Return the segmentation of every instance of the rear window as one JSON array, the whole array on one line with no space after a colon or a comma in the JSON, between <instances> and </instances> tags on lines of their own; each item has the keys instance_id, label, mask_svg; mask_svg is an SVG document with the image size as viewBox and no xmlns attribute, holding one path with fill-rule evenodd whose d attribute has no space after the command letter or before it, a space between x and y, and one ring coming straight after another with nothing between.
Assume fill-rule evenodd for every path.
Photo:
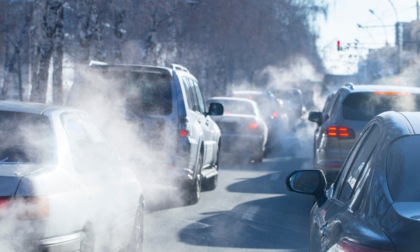
<instances>
[{"instance_id":1,"label":"rear window","mask_svg":"<svg viewBox=\"0 0 420 252\"><path fill-rule=\"evenodd\" d=\"M122 92L126 100L127 107L137 114L154 115L166 115L172 113L172 96L171 81L169 75L156 74L150 73L146 74L142 73L133 73L125 79Z\"/></svg>"},{"instance_id":2,"label":"rear window","mask_svg":"<svg viewBox=\"0 0 420 252\"><path fill-rule=\"evenodd\" d=\"M155 73L142 73L122 70L120 69L111 69L107 71L95 70L87 72L83 83L72 88L68 103L69 105L78 107L88 111L104 111L105 114L108 109L111 112L121 107L125 107L129 113L133 113L139 115L166 115L172 113L172 96L171 77L169 74Z\"/></svg>"},{"instance_id":3,"label":"rear window","mask_svg":"<svg viewBox=\"0 0 420 252\"><path fill-rule=\"evenodd\" d=\"M368 121L377 115L383 112L388 111L396 111L400 112L405 111L420 111L420 97L418 94L404 93L396 93L388 92L380 93L364 92L362 93L354 93L347 96L344 101L342 110L344 119L351 120L364 121Z\"/></svg>"},{"instance_id":4,"label":"rear window","mask_svg":"<svg viewBox=\"0 0 420 252\"><path fill-rule=\"evenodd\" d=\"M221 100L217 100L214 102L218 102L222 104L224 108L224 114L230 114L249 115L256 115L254 108L251 103L247 102L237 101Z\"/></svg>"},{"instance_id":5,"label":"rear window","mask_svg":"<svg viewBox=\"0 0 420 252\"><path fill-rule=\"evenodd\" d=\"M44 116L36 114L32 114L4 111L0 111L0 163L21 162L40 163L53 161L56 148L54 134L48 118Z\"/></svg>"},{"instance_id":6,"label":"rear window","mask_svg":"<svg viewBox=\"0 0 420 252\"><path fill-rule=\"evenodd\" d=\"M387 179L392 199L397 202L420 202L420 182L419 184L420 171L419 167L420 161L420 155L418 154L420 147L420 135L411 136L398 139L390 146L387 164Z\"/></svg>"}]
</instances>

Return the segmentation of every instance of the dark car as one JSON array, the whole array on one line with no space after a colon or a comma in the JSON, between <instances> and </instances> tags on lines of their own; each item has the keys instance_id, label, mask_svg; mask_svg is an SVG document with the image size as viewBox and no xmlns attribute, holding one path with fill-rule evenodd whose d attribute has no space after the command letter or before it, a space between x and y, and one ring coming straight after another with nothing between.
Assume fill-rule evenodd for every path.
<instances>
[{"instance_id":1,"label":"dark car","mask_svg":"<svg viewBox=\"0 0 420 252\"><path fill-rule=\"evenodd\" d=\"M124 149L128 159L132 159L139 165L139 169L146 183L177 188L181 190L181 199L188 203L194 203L199 201L202 185L209 189L213 189L217 186L220 139L220 130L210 116L223 114L223 108L221 104L212 103L207 108L197 80L186 68L175 64L170 67L166 67L135 65L110 65L104 64L91 64L82 75L82 81L73 84L67 104L75 107L82 108L90 112L106 129L108 133L113 131L112 138L120 149ZM124 139L125 134L131 130L135 132ZM128 142L138 140L127 148ZM121 119L120 114L125 115Z\"/></svg>"},{"instance_id":2,"label":"dark car","mask_svg":"<svg viewBox=\"0 0 420 252\"><path fill-rule=\"evenodd\" d=\"M289 119L287 114L283 106L283 102L276 97L269 91L238 90L233 91L233 96L236 97L245 98L253 100L258 104L258 107L268 128L267 152L271 151L281 146L281 139L288 131Z\"/></svg>"},{"instance_id":3,"label":"dark car","mask_svg":"<svg viewBox=\"0 0 420 252\"><path fill-rule=\"evenodd\" d=\"M358 139L362 130L370 119L382 112L387 111L420 111L420 88L416 87L381 85L360 85L348 84L343 86L333 93L329 95L321 112L310 111L308 120L318 123L314 136L314 164L317 169L323 170L327 177L329 184L334 180L342 166L344 160L357 139Z\"/></svg>"},{"instance_id":4,"label":"dark car","mask_svg":"<svg viewBox=\"0 0 420 252\"><path fill-rule=\"evenodd\" d=\"M417 251L419 246L420 228L420 185L419 181L420 171L419 167L420 159L418 152L420 148L420 112L393 112L389 111L379 115L369 122L361 134L360 138L349 154L337 179L331 187L326 191L326 178L321 170L300 170L291 173L285 181L289 190L300 193L314 195L317 202L311 210L310 225L310 251Z\"/></svg>"},{"instance_id":5,"label":"dark car","mask_svg":"<svg viewBox=\"0 0 420 252\"><path fill-rule=\"evenodd\" d=\"M239 157L248 161L261 162L263 159L268 133L267 127L255 101L243 98L225 97L213 97L207 100L207 104L215 103L219 103L223 105L224 109L224 114L219 116L212 116L213 120L217 123L221 131L221 138L222 142L221 149L223 154L227 154Z\"/></svg>"},{"instance_id":6,"label":"dark car","mask_svg":"<svg viewBox=\"0 0 420 252\"><path fill-rule=\"evenodd\" d=\"M289 119L290 128L297 126L301 121L302 117L307 111L304 101L303 95L301 90L297 88L278 88L270 90L277 98L282 100L284 104L285 111L287 112Z\"/></svg>"},{"instance_id":7,"label":"dark car","mask_svg":"<svg viewBox=\"0 0 420 252\"><path fill-rule=\"evenodd\" d=\"M140 181L130 167L120 159L118 154L89 116L84 112L73 109L42 104L1 101L0 107L0 251L93 251L120 251L118 250L141 251L143 232L144 198Z\"/></svg>"}]
</instances>

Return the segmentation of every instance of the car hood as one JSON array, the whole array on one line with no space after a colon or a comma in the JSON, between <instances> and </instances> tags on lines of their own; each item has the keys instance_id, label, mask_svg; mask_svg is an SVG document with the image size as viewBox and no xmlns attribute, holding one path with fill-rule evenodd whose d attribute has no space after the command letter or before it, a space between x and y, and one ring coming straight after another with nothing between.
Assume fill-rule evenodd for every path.
<instances>
[{"instance_id":1,"label":"car hood","mask_svg":"<svg viewBox=\"0 0 420 252\"><path fill-rule=\"evenodd\" d=\"M418 237L420 237L420 202L397 202L392 204L385 214L382 220L382 226L384 230L387 235L395 245L397 251L414 251L418 250Z\"/></svg>"},{"instance_id":2,"label":"car hood","mask_svg":"<svg viewBox=\"0 0 420 252\"><path fill-rule=\"evenodd\" d=\"M44 168L38 164L24 164L12 163L14 164L6 163L0 163L0 196L14 196L16 192L18 186L22 177L40 170Z\"/></svg>"}]
</instances>

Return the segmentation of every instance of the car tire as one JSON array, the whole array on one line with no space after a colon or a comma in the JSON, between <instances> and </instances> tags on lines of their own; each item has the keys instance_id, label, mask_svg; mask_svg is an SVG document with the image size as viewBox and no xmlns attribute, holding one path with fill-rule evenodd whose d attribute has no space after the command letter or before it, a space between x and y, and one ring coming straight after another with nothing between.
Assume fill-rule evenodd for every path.
<instances>
[{"instance_id":1,"label":"car tire","mask_svg":"<svg viewBox=\"0 0 420 252\"><path fill-rule=\"evenodd\" d=\"M136 213L136 217L134 226L132 232L129 245L128 246L126 251L129 252L142 252L143 250L144 227L144 208L141 206L139 206Z\"/></svg>"},{"instance_id":2,"label":"car tire","mask_svg":"<svg viewBox=\"0 0 420 252\"><path fill-rule=\"evenodd\" d=\"M80 252L93 252L94 250L94 237L93 233L92 228L88 227L85 227L82 232L81 238L80 241Z\"/></svg>"},{"instance_id":3,"label":"car tire","mask_svg":"<svg viewBox=\"0 0 420 252\"><path fill-rule=\"evenodd\" d=\"M202 153L199 154L196 166L196 175L192 183L188 183L186 187L185 189L184 187L184 200L185 204L190 205L194 204L198 202L201 196L202 181L201 168L202 170L203 157Z\"/></svg>"},{"instance_id":4,"label":"car tire","mask_svg":"<svg viewBox=\"0 0 420 252\"><path fill-rule=\"evenodd\" d=\"M203 181L203 185L202 186L204 190L209 191L213 190L217 187L218 179L218 175L216 175L212 177Z\"/></svg>"}]
</instances>

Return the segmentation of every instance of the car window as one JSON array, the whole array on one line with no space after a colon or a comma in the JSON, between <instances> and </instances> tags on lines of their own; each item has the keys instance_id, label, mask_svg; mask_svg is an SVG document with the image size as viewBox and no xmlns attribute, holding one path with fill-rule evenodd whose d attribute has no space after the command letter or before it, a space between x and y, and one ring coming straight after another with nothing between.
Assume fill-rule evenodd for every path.
<instances>
[{"instance_id":1,"label":"car window","mask_svg":"<svg viewBox=\"0 0 420 252\"><path fill-rule=\"evenodd\" d=\"M377 125L373 125L361 138L357 143L351 152L349 157L346 161L341 172L339 177L337 181L337 186L335 189L335 195L337 199L343 202L347 202L350 198L356 185L360 175L365 167L368 160L378 141L379 137L379 129Z\"/></svg>"},{"instance_id":2,"label":"car window","mask_svg":"<svg viewBox=\"0 0 420 252\"><path fill-rule=\"evenodd\" d=\"M362 92L350 94L344 99L342 109L343 117L348 120L367 121L379 114L386 111L416 111L420 110L420 95L407 93L379 92Z\"/></svg>"},{"instance_id":3,"label":"car window","mask_svg":"<svg viewBox=\"0 0 420 252\"><path fill-rule=\"evenodd\" d=\"M50 162L55 160L56 147L54 133L49 120L48 117L41 115L16 112L0 111L0 162L28 162L35 163Z\"/></svg>"},{"instance_id":4,"label":"car window","mask_svg":"<svg viewBox=\"0 0 420 252\"><path fill-rule=\"evenodd\" d=\"M70 139L70 146L72 154L75 160L76 169L80 171L85 171L102 170L115 164L116 159L116 155L100 130L87 118L83 118L76 114L66 114L62 116L63 125Z\"/></svg>"},{"instance_id":5,"label":"car window","mask_svg":"<svg viewBox=\"0 0 420 252\"><path fill-rule=\"evenodd\" d=\"M216 102L220 102L223 105L224 109L224 114L230 114L249 115L256 115L256 112L253 105L251 103L247 102L237 101L223 100L219 100Z\"/></svg>"},{"instance_id":6,"label":"car window","mask_svg":"<svg viewBox=\"0 0 420 252\"><path fill-rule=\"evenodd\" d=\"M204 114L206 111L205 105L204 98L202 94L197 81L196 80L192 80L194 87L195 92L196 94L199 107L199 111Z\"/></svg>"},{"instance_id":7,"label":"car window","mask_svg":"<svg viewBox=\"0 0 420 252\"><path fill-rule=\"evenodd\" d=\"M200 106L196 91L193 81L189 78L184 76L183 81L186 93L187 98L188 106L191 110L198 112L202 112L200 110Z\"/></svg>"},{"instance_id":8,"label":"car window","mask_svg":"<svg viewBox=\"0 0 420 252\"><path fill-rule=\"evenodd\" d=\"M419 148L420 150L420 138L419 134L414 136L404 137L397 140L390 145L389 151L387 157L386 170L386 174L390 192L392 199L397 202L420 202L420 182L419 184L420 171L419 167L420 161Z\"/></svg>"},{"instance_id":9,"label":"car window","mask_svg":"<svg viewBox=\"0 0 420 252\"><path fill-rule=\"evenodd\" d=\"M123 96L126 98L127 107L133 110L136 114L155 115L166 115L172 113L172 90L170 77L166 75L150 73L133 73L128 78L124 78L125 82L122 87Z\"/></svg>"}]
</instances>

